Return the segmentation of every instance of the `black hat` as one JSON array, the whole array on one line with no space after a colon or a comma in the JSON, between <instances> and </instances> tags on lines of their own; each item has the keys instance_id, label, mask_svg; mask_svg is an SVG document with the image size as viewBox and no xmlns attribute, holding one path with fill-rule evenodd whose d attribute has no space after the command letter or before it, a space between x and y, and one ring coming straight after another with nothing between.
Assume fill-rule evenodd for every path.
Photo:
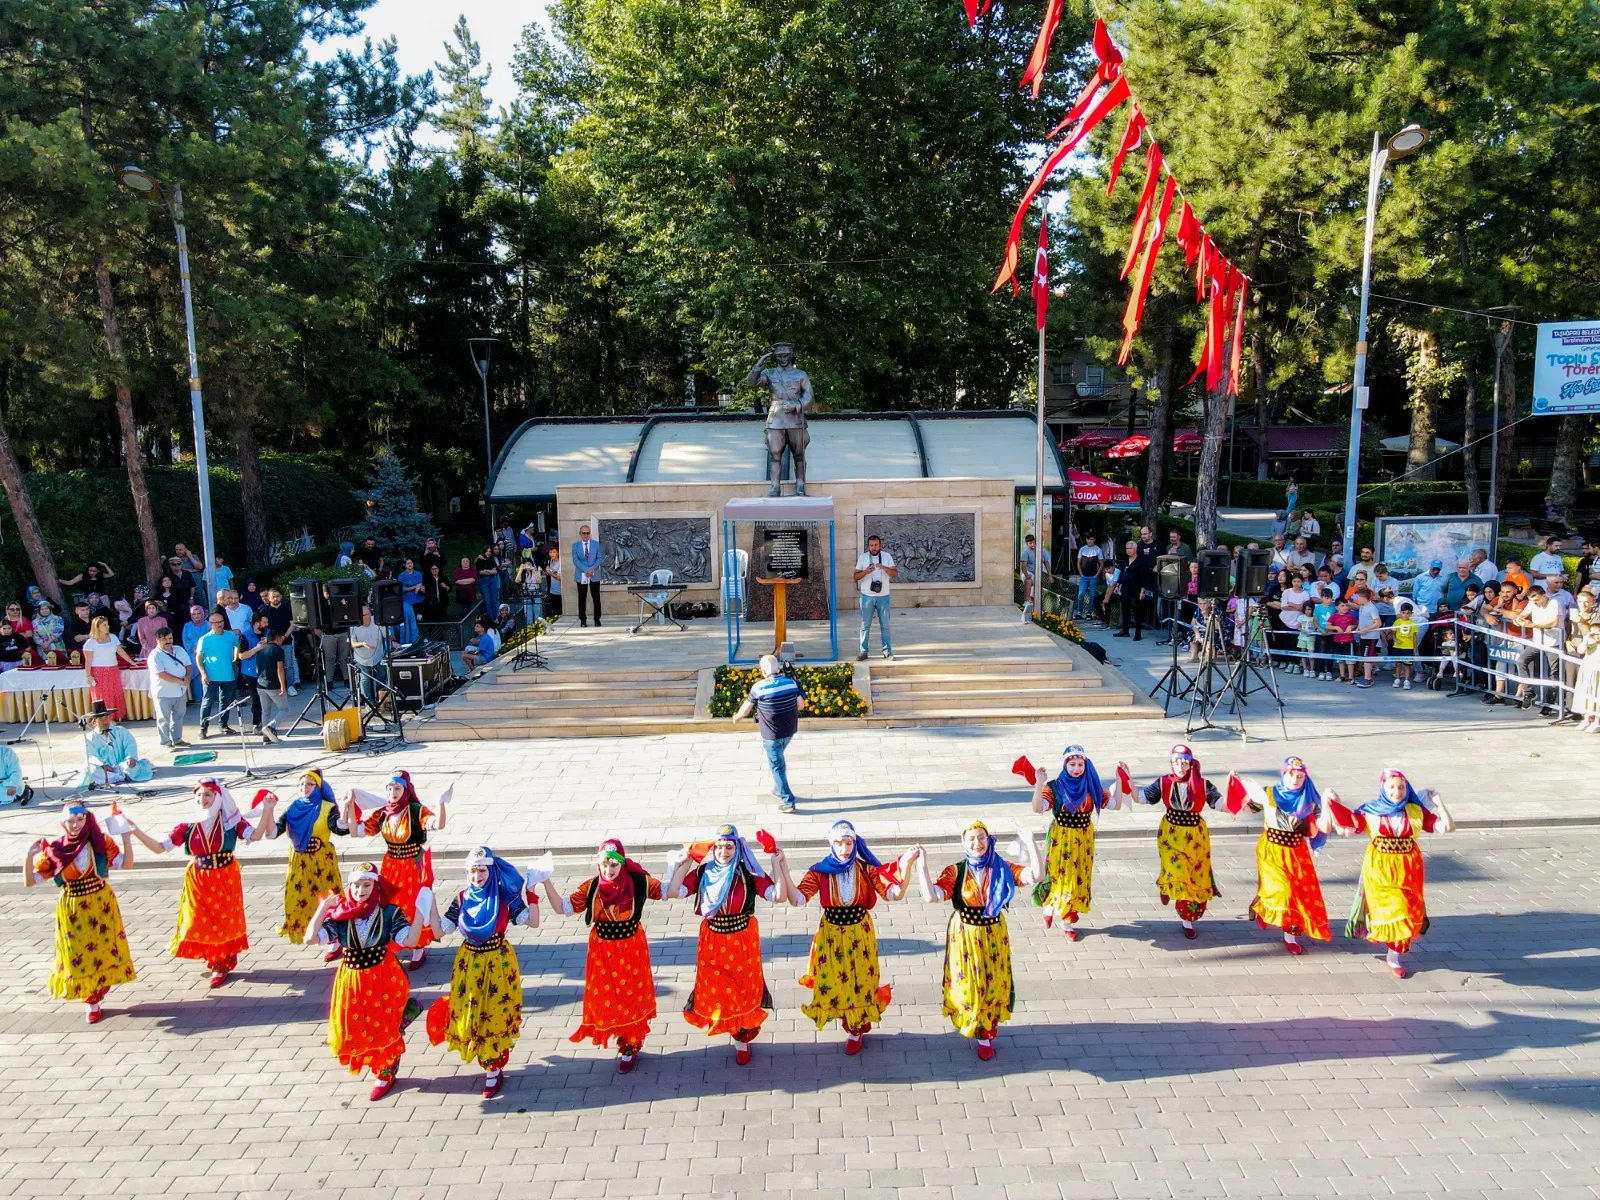
<instances>
[{"instance_id":1,"label":"black hat","mask_svg":"<svg viewBox=\"0 0 1600 1200\"><path fill-rule=\"evenodd\" d=\"M80 724L86 726L92 721L103 716L115 717L119 716L119 710L107 706L104 700L98 698L93 701L91 706L79 719Z\"/></svg>"}]
</instances>

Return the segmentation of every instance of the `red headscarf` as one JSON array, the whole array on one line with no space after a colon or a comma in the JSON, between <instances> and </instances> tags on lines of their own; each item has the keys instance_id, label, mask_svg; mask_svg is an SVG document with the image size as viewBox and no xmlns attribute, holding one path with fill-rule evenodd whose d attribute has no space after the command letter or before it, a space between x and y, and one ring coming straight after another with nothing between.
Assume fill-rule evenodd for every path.
<instances>
[{"instance_id":1,"label":"red headscarf","mask_svg":"<svg viewBox=\"0 0 1600 1200\"><path fill-rule=\"evenodd\" d=\"M1188 774L1182 777L1169 773L1167 777L1172 779L1174 787L1185 785L1189 803L1196 812L1202 809L1206 801L1206 791L1200 763L1188 746L1181 744L1173 747L1170 757L1187 758L1190 764Z\"/></svg>"},{"instance_id":2,"label":"red headscarf","mask_svg":"<svg viewBox=\"0 0 1600 1200\"><path fill-rule=\"evenodd\" d=\"M612 838L602 842L598 853L603 860L609 854L623 858L623 869L614 880L608 881L597 873L596 880L599 901L609 907L614 908L624 901L631 901L633 884L630 875L642 877L648 873L641 865L626 856L626 852L620 840Z\"/></svg>"},{"instance_id":3,"label":"red headscarf","mask_svg":"<svg viewBox=\"0 0 1600 1200\"><path fill-rule=\"evenodd\" d=\"M408 772L404 770L398 770L391 776L390 783L402 783L404 791L400 800L388 799L385 806L385 812L391 816L398 816L407 809L411 803L421 804Z\"/></svg>"},{"instance_id":4,"label":"red headscarf","mask_svg":"<svg viewBox=\"0 0 1600 1200\"><path fill-rule=\"evenodd\" d=\"M65 834L61 837L45 843L42 855L49 863L52 877L62 871L77 858L86 844L91 846L94 855L110 859L110 852L106 838L94 815L78 804L68 804L63 807L63 819L75 809L82 809L85 816L84 824L76 836Z\"/></svg>"},{"instance_id":5,"label":"red headscarf","mask_svg":"<svg viewBox=\"0 0 1600 1200\"><path fill-rule=\"evenodd\" d=\"M377 866L371 862L362 864L350 878L338 903L328 912L326 920L366 920L383 905L388 903L387 886L379 874ZM373 889L365 902L357 902L352 896L349 889L353 883L369 877L373 882Z\"/></svg>"}]
</instances>

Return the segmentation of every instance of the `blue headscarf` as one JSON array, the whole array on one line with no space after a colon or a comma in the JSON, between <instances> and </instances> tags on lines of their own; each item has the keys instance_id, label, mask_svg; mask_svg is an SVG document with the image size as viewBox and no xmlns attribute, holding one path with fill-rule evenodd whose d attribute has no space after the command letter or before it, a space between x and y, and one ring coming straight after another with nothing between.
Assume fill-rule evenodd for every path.
<instances>
[{"instance_id":1,"label":"blue headscarf","mask_svg":"<svg viewBox=\"0 0 1600 1200\"><path fill-rule=\"evenodd\" d=\"M963 834L973 828L982 828L988 837L987 850L981 857L966 853L965 862L969 872L984 870L988 871L988 885L983 914L986 918L996 917L1008 906L1017 888L1008 862L999 854L995 838L990 834L987 826L981 821L974 820L963 827Z\"/></svg>"},{"instance_id":2,"label":"blue headscarf","mask_svg":"<svg viewBox=\"0 0 1600 1200\"><path fill-rule=\"evenodd\" d=\"M1306 769L1304 761L1295 755L1285 760L1280 772L1280 782L1273 790L1273 800L1276 807L1293 819L1312 821L1314 831L1308 840L1312 851L1319 851L1326 842L1326 834L1314 826L1314 819L1322 803L1320 794ZM1302 786L1298 789L1291 789L1287 786L1286 777L1291 768L1306 772Z\"/></svg>"},{"instance_id":3,"label":"blue headscarf","mask_svg":"<svg viewBox=\"0 0 1600 1200\"><path fill-rule=\"evenodd\" d=\"M470 881L463 892L457 925L469 940L482 943L495 935L501 906L510 908L520 900L525 884L523 877L510 863L498 857L487 846L479 846L467 856L467 871L478 865L488 865L490 875L482 887Z\"/></svg>"},{"instance_id":4,"label":"blue headscarf","mask_svg":"<svg viewBox=\"0 0 1600 1200\"><path fill-rule=\"evenodd\" d=\"M856 832L852 824L846 820L839 820L830 828L830 841L846 832L856 838L850 858L842 860L832 851L823 859L812 866L811 870L823 875L836 876L853 869L858 859L875 868L881 868L882 864Z\"/></svg>"},{"instance_id":5,"label":"blue headscarf","mask_svg":"<svg viewBox=\"0 0 1600 1200\"><path fill-rule=\"evenodd\" d=\"M760 875L761 871L753 853L734 825L725 824L717 828L715 840L732 840L736 845L736 853L728 863L722 864L709 854L699 868L699 909L702 915L709 916L718 912L727 900L741 864L753 875Z\"/></svg>"},{"instance_id":6,"label":"blue headscarf","mask_svg":"<svg viewBox=\"0 0 1600 1200\"><path fill-rule=\"evenodd\" d=\"M1365 802L1355 810L1360 813L1369 814L1380 818L1398 815L1403 812L1408 804L1414 804L1422 808L1421 800L1408 780L1400 770L1390 768L1383 771L1380 776L1380 793L1375 799ZM1384 791L1384 785L1391 776L1399 777L1406 783L1406 795L1399 801L1391 801Z\"/></svg>"},{"instance_id":7,"label":"blue headscarf","mask_svg":"<svg viewBox=\"0 0 1600 1200\"><path fill-rule=\"evenodd\" d=\"M303 795L290 804L285 813L286 828L292 845L297 852L306 853L313 835L314 828L325 803L337 806L336 798L330 786L318 771L308 769L301 777L316 780L317 786L309 795Z\"/></svg>"},{"instance_id":8,"label":"blue headscarf","mask_svg":"<svg viewBox=\"0 0 1600 1200\"><path fill-rule=\"evenodd\" d=\"M1057 806L1065 811L1080 812L1084 810L1084 800L1089 799L1097 812L1104 805L1105 789L1093 763L1087 756L1081 746L1074 744L1067 747L1063 753L1062 766L1052 785ZM1068 772L1066 764L1070 757L1083 757L1085 766L1084 774L1074 777Z\"/></svg>"}]
</instances>

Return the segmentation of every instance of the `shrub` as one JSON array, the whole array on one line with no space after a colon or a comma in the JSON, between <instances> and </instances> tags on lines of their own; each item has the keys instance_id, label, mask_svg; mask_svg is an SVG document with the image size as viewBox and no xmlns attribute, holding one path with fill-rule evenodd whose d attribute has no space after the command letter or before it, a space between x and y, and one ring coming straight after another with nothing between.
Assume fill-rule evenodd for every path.
<instances>
[{"instance_id":1,"label":"shrub","mask_svg":"<svg viewBox=\"0 0 1600 1200\"><path fill-rule=\"evenodd\" d=\"M1044 612L1035 616L1034 622L1046 630L1075 644L1082 645L1084 641L1083 634L1075 622L1056 613Z\"/></svg>"},{"instance_id":2,"label":"shrub","mask_svg":"<svg viewBox=\"0 0 1600 1200\"><path fill-rule=\"evenodd\" d=\"M866 701L853 686L853 666L847 664L828 666L796 666L793 674L805 698L804 717L861 717L867 714ZM709 709L712 717L730 717L742 706L751 688L761 678L760 669L719 666L714 673L715 686Z\"/></svg>"}]
</instances>

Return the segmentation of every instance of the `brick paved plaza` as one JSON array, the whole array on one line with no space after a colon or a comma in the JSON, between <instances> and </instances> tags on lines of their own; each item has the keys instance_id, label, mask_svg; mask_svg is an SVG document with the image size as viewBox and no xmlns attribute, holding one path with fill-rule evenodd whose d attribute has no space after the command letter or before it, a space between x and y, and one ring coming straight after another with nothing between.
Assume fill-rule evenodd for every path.
<instances>
[{"instance_id":1,"label":"brick paved plaza","mask_svg":"<svg viewBox=\"0 0 1600 1200\"><path fill-rule=\"evenodd\" d=\"M1242 915L1253 891L1252 838L1220 833L1215 860L1222 893L1191 945L1155 898L1153 846L1147 838L1103 838L1095 901L1081 944L1043 930L1031 905L1018 904L1012 923L1019 1007L986 1065L938 1014L944 908L909 902L882 911L879 928L895 1004L859 1059L844 1057L836 1030L819 1035L798 1015L798 986L815 914L760 908L775 1012L748 1068L735 1068L726 1038L709 1043L678 1016L692 976L694 922L687 902L655 907L648 916L662 1013L637 1072L619 1078L611 1055L565 1042L576 1023L583 967L582 922L558 918L515 934L524 973L526 1025L501 1097L481 1100L478 1070L446 1056L413 1027L400 1088L375 1105L322 1045L330 966L275 937L282 861L261 857L245 872L254 946L225 990L208 992L201 967L165 956L181 874L165 864L116 877L141 979L112 993L102 1025L86 1028L80 1007L47 998L54 888L14 894L4 938L0 1195L550 1196L950 1196L1595 1195L1600 1065L1594 830L1472 830L1426 843L1433 928L1414 955L1415 977L1394 981L1373 949L1339 939L1293 960ZM1351 899L1361 841L1333 840L1320 862L1330 910L1341 918ZM415 995L427 1004L448 979L449 950L414 977ZM939 862L955 854L949 836L932 847ZM561 879L584 868L563 858Z\"/></svg>"}]
</instances>

